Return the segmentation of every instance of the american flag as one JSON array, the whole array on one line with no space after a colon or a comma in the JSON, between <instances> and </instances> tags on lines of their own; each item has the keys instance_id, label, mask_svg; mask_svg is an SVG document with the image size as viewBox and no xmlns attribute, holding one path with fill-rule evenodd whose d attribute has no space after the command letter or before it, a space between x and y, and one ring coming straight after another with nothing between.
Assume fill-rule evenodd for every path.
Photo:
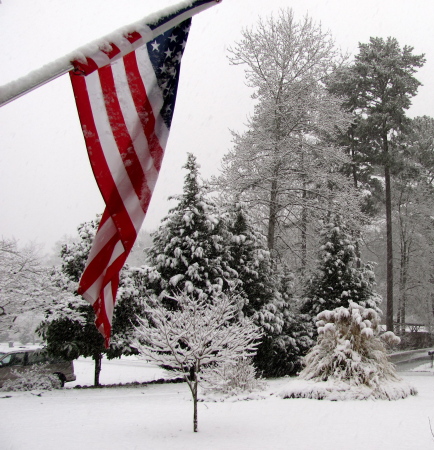
<instances>
[{"instance_id":1,"label":"american flag","mask_svg":"<svg viewBox=\"0 0 434 450\"><path fill-rule=\"evenodd\" d=\"M113 313L119 281L119 274L132 248L146 214L161 166L174 110L180 70L180 65L195 8L202 10L217 0L194 1L172 16L166 16L152 25L143 25L83 60L73 62L74 69L70 74L78 111L91 165L106 206L79 284L79 293L93 306L96 316L95 324L105 339L105 346L109 346ZM176 25L159 35L159 29L168 29L168 25Z\"/></svg>"}]
</instances>

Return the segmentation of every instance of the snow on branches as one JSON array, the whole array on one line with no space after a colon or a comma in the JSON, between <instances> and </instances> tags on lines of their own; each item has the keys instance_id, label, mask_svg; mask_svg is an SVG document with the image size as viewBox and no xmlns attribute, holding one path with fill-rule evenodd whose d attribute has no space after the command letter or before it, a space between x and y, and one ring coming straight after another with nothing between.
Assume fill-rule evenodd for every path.
<instances>
[{"instance_id":1,"label":"snow on branches","mask_svg":"<svg viewBox=\"0 0 434 450\"><path fill-rule=\"evenodd\" d=\"M60 290L53 281L50 270L43 266L35 248L31 246L23 248L19 248L15 240L0 239L0 332L10 332L14 327L14 323L18 316L30 312L33 314L42 312L46 303L56 297L60 294Z\"/></svg>"},{"instance_id":2,"label":"snow on branches","mask_svg":"<svg viewBox=\"0 0 434 450\"><path fill-rule=\"evenodd\" d=\"M205 300L198 299L184 292L171 297L175 307L171 311L163 306L160 301L154 298L152 307L148 306L145 312L150 316L150 320L139 318L140 325L136 328L137 338L135 345L143 356L152 360L161 365L172 367L181 375L189 378L193 369L196 373L200 371L202 366L220 362L235 361L240 358L252 356L255 352L261 334L258 329L249 318L239 319L239 311L236 303L233 298L221 292Z\"/></svg>"},{"instance_id":3,"label":"snow on branches","mask_svg":"<svg viewBox=\"0 0 434 450\"><path fill-rule=\"evenodd\" d=\"M197 432L197 400L199 376L203 368L212 364L218 364L231 362L254 355L261 335L258 327L248 318L239 318L239 310L235 299L221 292L215 294L210 298L201 299L184 291L166 300L172 300L174 304L172 309L165 308L156 297L149 299L152 306L147 307L146 312L149 316L149 321L139 317L140 325L136 328L137 339L134 344L141 355L161 365L170 367L184 377L192 393L194 405L194 431Z\"/></svg>"},{"instance_id":4,"label":"snow on branches","mask_svg":"<svg viewBox=\"0 0 434 450\"><path fill-rule=\"evenodd\" d=\"M394 365L388 360L385 343L393 345L399 343L399 339L391 331L380 335L380 318L377 312L371 308L367 308L350 301L348 308L342 307L321 312L317 317L318 339L317 343L306 356L304 360L305 366L296 382L290 384L279 394L284 398L296 398L300 397L322 399L340 400L349 399L365 399L369 398L394 400L417 394L416 390L402 381L397 374Z\"/></svg>"}]
</instances>

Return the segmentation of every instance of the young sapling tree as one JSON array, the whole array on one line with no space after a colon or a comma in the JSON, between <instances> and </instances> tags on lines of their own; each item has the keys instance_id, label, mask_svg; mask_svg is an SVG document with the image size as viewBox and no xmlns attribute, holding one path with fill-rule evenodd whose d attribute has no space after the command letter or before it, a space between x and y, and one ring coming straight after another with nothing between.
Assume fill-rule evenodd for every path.
<instances>
[{"instance_id":1,"label":"young sapling tree","mask_svg":"<svg viewBox=\"0 0 434 450\"><path fill-rule=\"evenodd\" d=\"M235 297L219 292L210 297L202 299L184 291L167 299L174 302L174 307L170 309L165 308L157 298L150 298L145 311L150 320L139 318L140 325L136 327L137 337L135 345L142 356L151 360L162 366L169 366L183 376L192 394L194 408L193 421L193 431L197 432L198 423L197 410L199 376L203 368L212 364L219 364L236 360L254 355L261 336L259 329L249 318L239 318L240 312Z\"/></svg>"}]
</instances>

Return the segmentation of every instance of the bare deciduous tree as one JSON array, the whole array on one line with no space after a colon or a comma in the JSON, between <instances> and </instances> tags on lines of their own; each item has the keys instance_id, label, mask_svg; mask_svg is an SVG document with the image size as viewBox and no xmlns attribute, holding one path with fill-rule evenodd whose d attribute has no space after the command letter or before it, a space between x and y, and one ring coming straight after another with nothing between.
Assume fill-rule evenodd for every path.
<instances>
[{"instance_id":1,"label":"bare deciduous tree","mask_svg":"<svg viewBox=\"0 0 434 450\"><path fill-rule=\"evenodd\" d=\"M18 248L17 242L9 239L0 239L0 331L5 332L10 331L13 327L14 322L19 315L27 312L36 310L40 312L43 310L45 299L51 295L57 290L51 281L49 271L43 266L34 246L28 246L22 249Z\"/></svg>"},{"instance_id":2,"label":"bare deciduous tree","mask_svg":"<svg viewBox=\"0 0 434 450\"><path fill-rule=\"evenodd\" d=\"M149 316L149 321L145 319L140 319L140 325L137 329L137 339L135 344L142 356L150 359L163 366L169 366L183 376L188 385L192 395L194 404L193 429L197 433L197 403L199 375L202 369L207 366L224 362L236 361L237 359L254 355L261 333L251 320L246 318L239 318L239 310L235 299L222 293L217 293L205 301L195 298L184 291L170 299L174 302L172 310L167 309L155 298L148 300L152 307L148 305L146 312Z\"/></svg>"}]
</instances>

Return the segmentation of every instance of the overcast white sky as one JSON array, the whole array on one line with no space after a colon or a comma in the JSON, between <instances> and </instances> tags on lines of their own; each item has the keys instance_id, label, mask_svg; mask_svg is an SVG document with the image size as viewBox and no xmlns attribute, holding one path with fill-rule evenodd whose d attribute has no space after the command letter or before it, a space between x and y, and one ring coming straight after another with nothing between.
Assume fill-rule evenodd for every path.
<instances>
[{"instance_id":1,"label":"overcast white sky","mask_svg":"<svg viewBox=\"0 0 434 450\"><path fill-rule=\"evenodd\" d=\"M357 53L358 42L369 42L370 36L396 37L401 45L412 45L416 54L425 53L427 62L416 76L423 83L409 113L411 117L422 115L434 116L434 40L433 36L434 2L429 0L224 0L223 2L195 17L182 63L181 79L175 113L165 159L153 200L143 227L148 230L155 229L169 207L167 196L181 192L184 174L181 168L189 151L197 156L204 178L217 173L221 158L231 146L230 129L241 131L252 107L251 90L244 85L243 68L230 66L227 60L227 48L240 38L241 28L255 25L259 16L267 16L281 8L292 8L297 18L301 18L307 13L332 33L338 46L352 54ZM32 240L44 245L47 253L64 234L75 234L76 226L103 211L104 206L90 168L68 76L64 76L0 109L0 236L5 238L16 237L22 245ZM100 37L178 1L171 0L1 0L0 7L0 86L22 76Z\"/></svg>"}]
</instances>

